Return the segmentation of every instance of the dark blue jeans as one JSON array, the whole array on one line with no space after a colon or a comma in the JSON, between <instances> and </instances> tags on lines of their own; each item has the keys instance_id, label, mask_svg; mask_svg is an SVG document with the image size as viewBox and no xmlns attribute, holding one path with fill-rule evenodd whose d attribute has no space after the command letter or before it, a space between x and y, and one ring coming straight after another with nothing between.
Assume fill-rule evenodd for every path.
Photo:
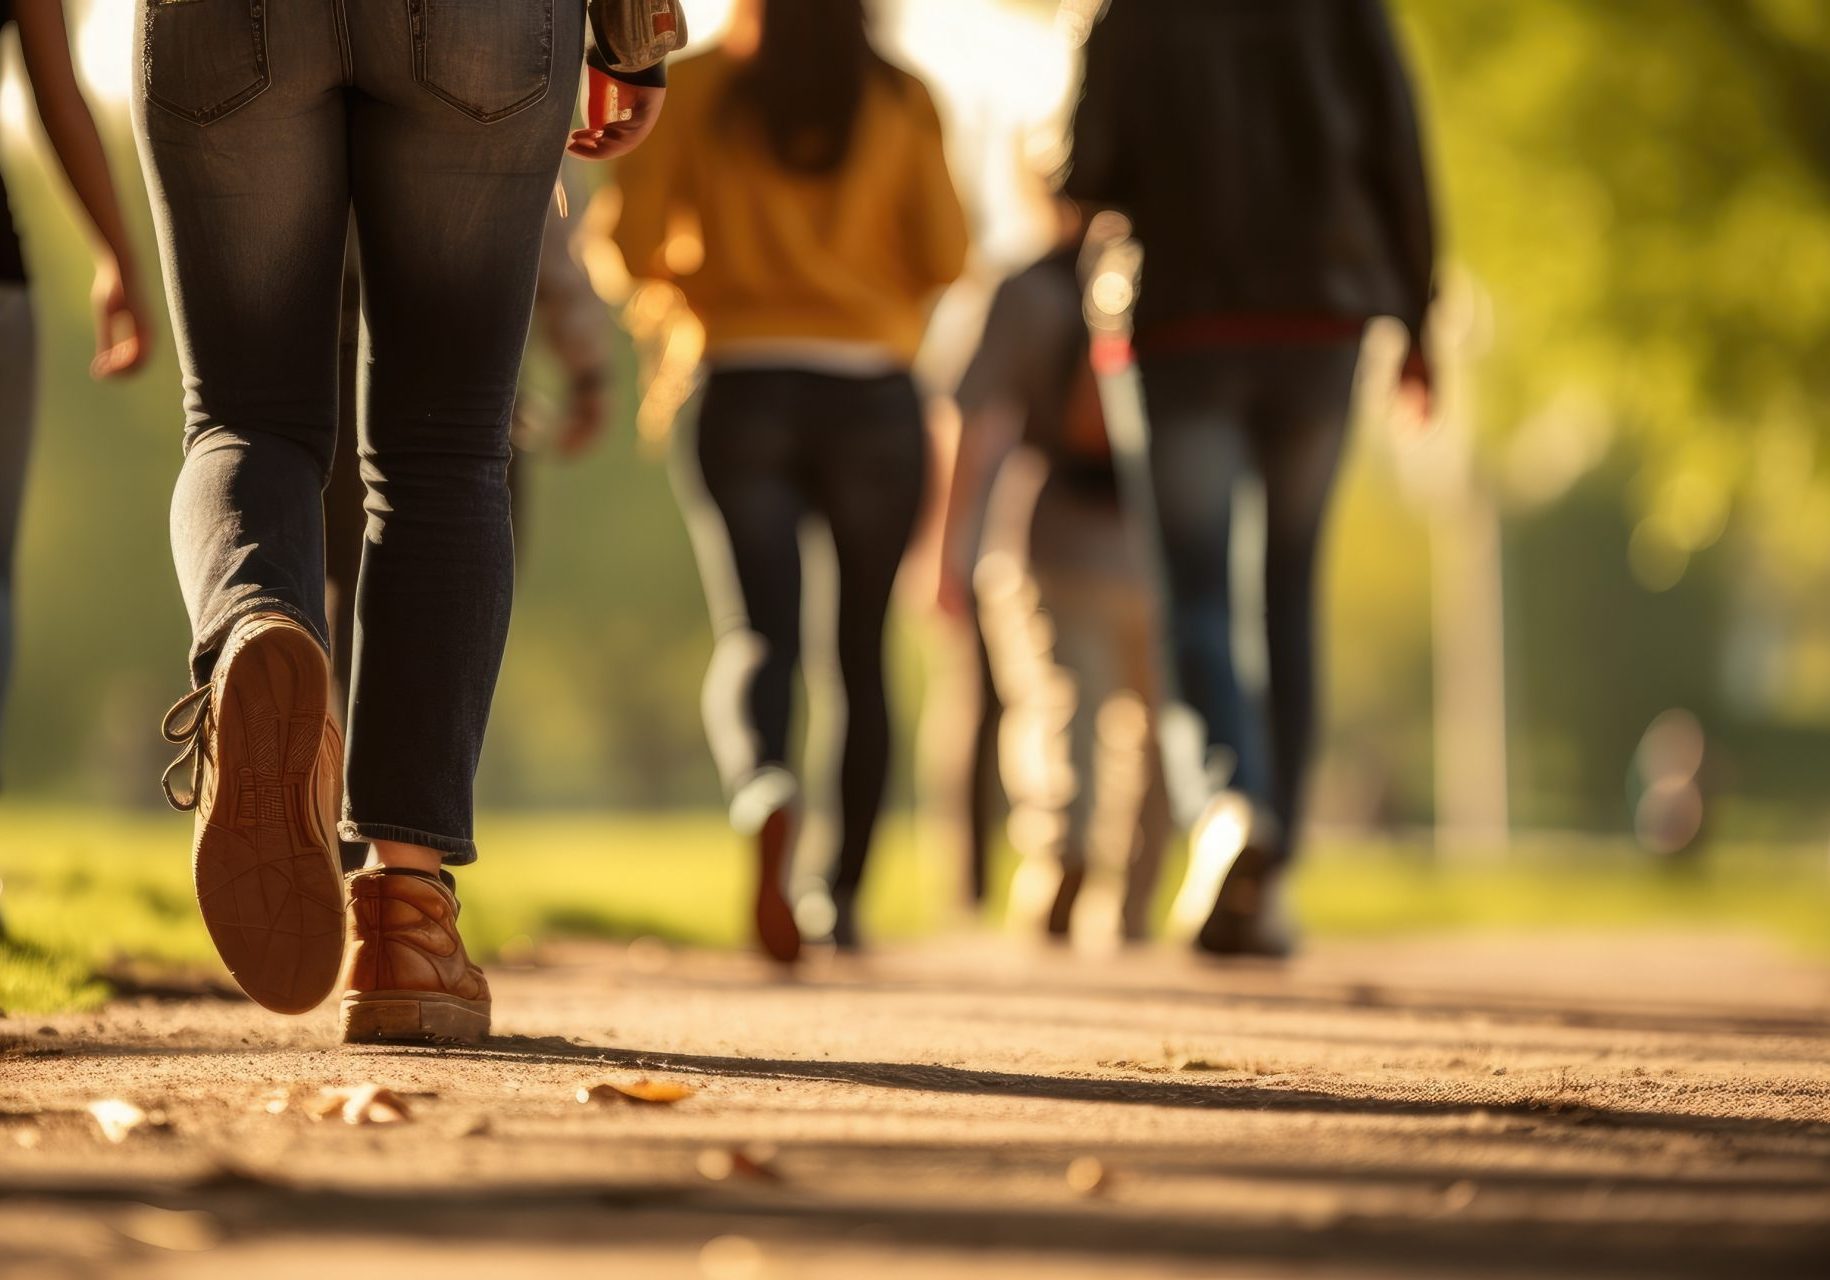
<instances>
[{"instance_id":1,"label":"dark blue jeans","mask_svg":"<svg viewBox=\"0 0 1830 1280\"><path fill-rule=\"evenodd\" d=\"M1204 720L1211 775L1232 761L1230 776L1213 782L1241 790L1278 817L1287 841L1296 832L1316 722L1316 554L1347 427L1358 347L1342 345L1237 347L1143 358L1141 369L1150 424L1150 469L1168 588L1169 631L1180 698ZM1235 667L1230 542L1234 498L1240 485L1254 476L1263 484L1266 508L1263 626L1269 662L1268 696L1263 707L1246 694Z\"/></svg>"},{"instance_id":2,"label":"dark blue jeans","mask_svg":"<svg viewBox=\"0 0 1830 1280\"><path fill-rule=\"evenodd\" d=\"M201 685L235 621L252 611L285 611L326 641L323 491L337 432L339 318L346 236L353 211L363 266L364 332L359 450L368 517L357 604L343 833L348 840L388 839L435 847L453 864L474 860L471 790L507 632L514 573L506 475L517 374L528 329L542 232L572 114L583 50L584 0L140 0L134 118L157 226L185 384L185 460L171 508L174 557L193 627L192 676Z\"/></svg>"}]
</instances>

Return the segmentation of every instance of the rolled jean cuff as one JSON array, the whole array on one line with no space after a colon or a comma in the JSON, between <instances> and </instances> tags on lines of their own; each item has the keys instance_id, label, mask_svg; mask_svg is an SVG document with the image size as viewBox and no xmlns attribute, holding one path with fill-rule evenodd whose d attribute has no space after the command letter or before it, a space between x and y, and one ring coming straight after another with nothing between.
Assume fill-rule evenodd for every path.
<instances>
[{"instance_id":1,"label":"rolled jean cuff","mask_svg":"<svg viewBox=\"0 0 1830 1280\"><path fill-rule=\"evenodd\" d=\"M338 833L344 841L359 842L380 840L429 848L441 854L443 866L470 866L478 860L478 850L473 840L434 834L412 828L383 824L361 823L345 819L339 824Z\"/></svg>"},{"instance_id":2,"label":"rolled jean cuff","mask_svg":"<svg viewBox=\"0 0 1830 1280\"><path fill-rule=\"evenodd\" d=\"M319 623L296 605L282 599L259 597L239 601L215 621L198 629L190 651L190 663L193 688L200 688L211 682L215 663L237 624L244 618L256 613L281 613L296 622L307 631L328 654L331 646Z\"/></svg>"}]
</instances>

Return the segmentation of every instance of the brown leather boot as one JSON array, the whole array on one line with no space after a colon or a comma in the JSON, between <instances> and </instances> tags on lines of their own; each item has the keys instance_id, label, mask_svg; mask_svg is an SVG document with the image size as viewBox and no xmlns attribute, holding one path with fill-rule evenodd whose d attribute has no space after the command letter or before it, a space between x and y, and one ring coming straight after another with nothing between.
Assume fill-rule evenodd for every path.
<instances>
[{"instance_id":1,"label":"brown leather boot","mask_svg":"<svg viewBox=\"0 0 1830 1280\"><path fill-rule=\"evenodd\" d=\"M342 1039L348 1043L388 1041L481 1041L489 1032L492 1002L482 970L470 961L458 931L459 904L453 890L438 876L409 869L376 867L348 877L349 901L341 1012Z\"/></svg>"},{"instance_id":2,"label":"brown leather boot","mask_svg":"<svg viewBox=\"0 0 1830 1280\"><path fill-rule=\"evenodd\" d=\"M335 830L341 790L342 734L328 714L329 670L325 653L311 633L287 615L251 614L236 626L218 658L211 682L179 702L165 718L166 739L187 748L163 779L173 807L196 812L193 858L195 887L203 919L225 965L251 999L279 1013L306 1013L333 990L341 953L342 891Z\"/></svg>"}]
</instances>

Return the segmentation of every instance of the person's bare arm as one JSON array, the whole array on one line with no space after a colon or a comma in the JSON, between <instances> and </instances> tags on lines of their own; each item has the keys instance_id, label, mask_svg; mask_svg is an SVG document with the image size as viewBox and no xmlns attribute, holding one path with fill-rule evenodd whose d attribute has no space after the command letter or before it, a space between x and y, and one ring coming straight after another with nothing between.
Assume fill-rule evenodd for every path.
<instances>
[{"instance_id":1,"label":"person's bare arm","mask_svg":"<svg viewBox=\"0 0 1830 1280\"><path fill-rule=\"evenodd\" d=\"M979 554L990 495L1000 470L1022 438L1025 411L1013 402L998 401L962 414L959 442L948 487L939 548L938 606L947 614L963 617L970 604L972 576Z\"/></svg>"},{"instance_id":2,"label":"person's bare arm","mask_svg":"<svg viewBox=\"0 0 1830 1280\"><path fill-rule=\"evenodd\" d=\"M14 0L25 68L46 136L87 218L95 239L96 275L92 294L98 343L90 371L97 377L117 376L141 367L149 351L149 332L138 284L135 257L98 130L77 81L71 57L63 0Z\"/></svg>"},{"instance_id":3,"label":"person's bare arm","mask_svg":"<svg viewBox=\"0 0 1830 1280\"><path fill-rule=\"evenodd\" d=\"M1434 376L1426 329L1434 294L1438 249L1433 192L1416 99L1398 40L1382 0L1360 0L1351 10L1355 25L1343 30L1350 37L1349 55L1361 67L1362 125L1370 140L1373 192L1384 214L1392 255L1408 297L1400 318L1410 335L1410 345L1400 375L1400 395L1409 413L1426 422L1434 411Z\"/></svg>"}]
</instances>

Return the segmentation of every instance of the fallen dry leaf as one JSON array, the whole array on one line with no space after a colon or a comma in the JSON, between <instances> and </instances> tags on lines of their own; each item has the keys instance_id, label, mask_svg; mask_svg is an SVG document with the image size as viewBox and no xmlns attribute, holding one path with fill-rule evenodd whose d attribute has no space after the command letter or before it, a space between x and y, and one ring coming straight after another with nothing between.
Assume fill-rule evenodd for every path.
<instances>
[{"instance_id":1,"label":"fallen dry leaf","mask_svg":"<svg viewBox=\"0 0 1830 1280\"><path fill-rule=\"evenodd\" d=\"M1066 1179L1071 1190L1083 1195L1094 1195L1104 1190L1108 1184L1109 1178L1103 1162L1094 1157L1087 1156L1074 1159L1067 1168Z\"/></svg>"},{"instance_id":2,"label":"fallen dry leaf","mask_svg":"<svg viewBox=\"0 0 1830 1280\"><path fill-rule=\"evenodd\" d=\"M1472 1181L1463 1179L1452 1183L1443 1191L1443 1207L1446 1212L1453 1214L1466 1210L1477 1198L1479 1190L1478 1185Z\"/></svg>"},{"instance_id":3,"label":"fallen dry leaf","mask_svg":"<svg viewBox=\"0 0 1830 1280\"><path fill-rule=\"evenodd\" d=\"M657 1105L672 1105L694 1096L696 1092L695 1088L675 1082L642 1079L631 1082L610 1081L579 1088L576 1095L579 1102L611 1104L628 1101Z\"/></svg>"},{"instance_id":4,"label":"fallen dry leaf","mask_svg":"<svg viewBox=\"0 0 1830 1280\"><path fill-rule=\"evenodd\" d=\"M344 1123L352 1125L401 1123L412 1120L411 1111L405 1099L395 1092L372 1083L366 1083L358 1086L323 1089L313 1110L314 1119L323 1120L339 1114Z\"/></svg>"},{"instance_id":5,"label":"fallen dry leaf","mask_svg":"<svg viewBox=\"0 0 1830 1280\"><path fill-rule=\"evenodd\" d=\"M709 1148L701 1152L696 1162L698 1172L707 1180L717 1182L735 1178L743 1178L772 1182L784 1181L783 1175L774 1167L775 1147L763 1145L753 1145L748 1147Z\"/></svg>"},{"instance_id":6,"label":"fallen dry leaf","mask_svg":"<svg viewBox=\"0 0 1830 1280\"><path fill-rule=\"evenodd\" d=\"M167 1126L166 1118L161 1112L148 1113L133 1104L120 1099L107 1099L91 1103L87 1108L88 1113L95 1119L104 1137L112 1144L120 1144L131 1134L142 1127L163 1128Z\"/></svg>"},{"instance_id":7,"label":"fallen dry leaf","mask_svg":"<svg viewBox=\"0 0 1830 1280\"><path fill-rule=\"evenodd\" d=\"M700 1252L700 1271L706 1280L751 1280L763 1274L765 1260L760 1245L746 1236L725 1235L709 1240Z\"/></svg>"},{"instance_id":8,"label":"fallen dry leaf","mask_svg":"<svg viewBox=\"0 0 1830 1280\"><path fill-rule=\"evenodd\" d=\"M221 1241L223 1233L219 1222L207 1212L174 1210L140 1204L131 1206L114 1222L114 1229L125 1238L153 1248L174 1252L196 1253L214 1249Z\"/></svg>"}]
</instances>

